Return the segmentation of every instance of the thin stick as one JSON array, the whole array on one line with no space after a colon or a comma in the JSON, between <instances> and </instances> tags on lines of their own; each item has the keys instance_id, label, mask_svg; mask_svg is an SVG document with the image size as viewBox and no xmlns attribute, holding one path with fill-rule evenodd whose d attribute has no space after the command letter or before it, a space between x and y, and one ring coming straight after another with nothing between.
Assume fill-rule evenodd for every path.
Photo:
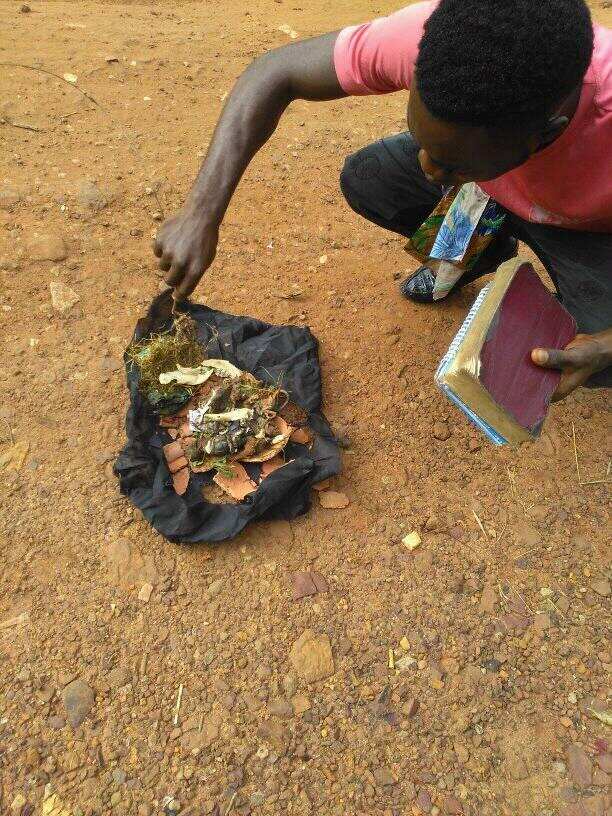
<instances>
[{"instance_id":1,"label":"thin stick","mask_svg":"<svg viewBox=\"0 0 612 816\"><path fill-rule=\"evenodd\" d=\"M201 714L199 719L198 732L200 733L202 732L204 715L202 714Z\"/></svg>"},{"instance_id":2,"label":"thin stick","mask_svg":"<svg viewBox=\"0 0 612 816\"><path fill-rule=\"evenodd\" d=\"M572 421L572 431L573 445L575 461L577 476L579 484L582 485L582 480L581 478L579 464L576 440L575 426Z\"/></svg>"},{"instance_id":3,"label":"thin stick","mask_svg":"<svg viewBox=\"0 0 612 816\"><path fill-rule=\"evenodd\" d=\"M488 535L480 519L474 510L472 510L474 516L480 529L486 538L488 538Z\"/></svg>"},{"instance_id":4,"label":"thin stick","mask_svg":"<svg viewBox=\"0 0 612 816\"><path fill-rule=\"evenodd\" d=\"M35 132L45 132L45 129L39 128L32 126L13 122L6 119L0 120L1 124L28 131Z\"/></svg>"},{"instance_id":5,"label":"thin stick","mask_svg":"<svg viewBox=\"0 0 612 816\"><path fill-rule=\"evenodd\" d=\"M175 708L173 723L175 727L178 726L180 709L181 705L183 690L183 686L182 682L179 686Z\"/></svg>"},{"instance_id":6,"label":"thin stick","mask_svg":"<svg viewBox=\"0 0 612 816\"><path fill-rule=\"evenodd\" d=\"M231 799L225 812L224 816L229 816L230 813L233 808L234 803L237 797L237 792L236 790L233 794Z\"/></svg>"},{"instance_id":7,"label":"thin stick","mask_svg":"<svg viewBox=\"0 0 612 816\"><path fill-rule=\"evenodd\" d=\"M80 93L92 102L100 109L104 110L95 98L82 89L78 84L70 82L60 75L46 69L25 64L9 62L0 62L0 65L21 68L50 75L77 89Z\"/></svg>"}]
</instances>

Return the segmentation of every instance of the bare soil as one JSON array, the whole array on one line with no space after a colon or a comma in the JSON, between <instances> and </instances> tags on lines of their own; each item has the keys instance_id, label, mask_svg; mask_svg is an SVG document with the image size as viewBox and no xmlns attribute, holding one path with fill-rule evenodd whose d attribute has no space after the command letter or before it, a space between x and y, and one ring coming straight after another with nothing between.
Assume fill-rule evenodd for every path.
<instances>
[{"instance_id":1,"label":"bare soil","mask_svg":"<svg viewBox=\"0 0 612 816\"><path fill-rule=\"evenodd\" d=\"M474 286L436 308L420 307L400 298L395 277L413 268L400 239L363 222L345 206L336 181L345 156L370 140L405 127L405 96L293 106L240 185L223 230L218 258L196 295L216 308L276 322L307 323L320 340L326 413L346 443L343 474L332 485L351 499L347 509L325 510L314 495L312 511L297 521L255 525L229 545L185 547L164 542L118 494L111 463L122 444L126 401L122 355L136 321L160 286L150 246L160 220L180 205L203 155L226 94L240 71L261 52L289 41L283 23L305 37L393 10L390 0L315 0L299 7L285 0L155 4L65 3L0 0L0 61L43 68L69 80L14 65L0 67L0 412L0 458L16 443L29 446L23 463L14 460L2 469L0 529L0 814L40 814L43 800L72 816L236 813L338 816L458 813L486 816L601 816L609 809L610 730L588 711L605 709L609 679L609 485L603 484L610 461L609 398L604 392L580 391L553 408L541 440L516 452L489 447L436 390L432 373L478 290ZM329 592L292 601L294 571L316 570L329 582ZM50 283L65 283L79 302L51 305ZM412 554L400 542L415 529L423 542ZM612 12L598 3L593 13L610 25ZM582 482L576 476L574 432Z\"/></svg>"}]
</instances>

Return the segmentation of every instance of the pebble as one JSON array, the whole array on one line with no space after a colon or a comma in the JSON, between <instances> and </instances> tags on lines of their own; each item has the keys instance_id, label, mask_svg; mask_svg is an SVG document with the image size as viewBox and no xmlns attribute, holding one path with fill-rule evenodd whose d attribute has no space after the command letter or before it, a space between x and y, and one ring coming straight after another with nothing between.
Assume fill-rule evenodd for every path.
<instances>
[{"instance_id":1,"label":"pebble","mask_svg":"<svg viewBox=\"0 0 612 816\"><path fill-rule=\"evenodd\" d=\"M210 584L207 590L208 597L212 600L214 598L220 593L223 587L224 583L223 579L218 579Z\"/></svg>"},{"instance_id":2,"label":"pebble","mask_svg":"<svg viewBox=\"0 0 612 816\"><path fill-rule=\"evenodd\" d=\"M492 673L498 673L502 665L500 661L494 658L492 658L484 662L483 667L488 671Z\"/></svg>"},{"instance_id":3,"label":"pebble","mask_svg":"<svg viewBox=\"0 0 612 816\"><path fill-rule=\"evenodd\" d=\"M26 14L31 12L31 7L27 4L23 3L20 7L19 11L22 13Z\"/></svg>"},{"instance_id":4,"label":"pebble","mask_svg":"<svg viewBox=\"0 0 612 816\"><path fill-rule=\"evenodd\" d=\"M51 281L49 285L50 289L51 302L53 310L62 316L67 315L73 307L80 299L76 292L61 281Z\"/></svg>"},{"instance_id":5,"label":"pebble","mask_svg":"<svg viewBox=\"0 0 612 816\"><path fill-rule=\"evenodd\" d=\"M586 787L591 784L592 772L592 768L591 763L584 749L579 744L575 743L568 747L567 752L567 763L570 776L577 786Z\"/></svg>"},{"instance_id":6,"label":"pebble","mask_svg":"<svg viewBox=\"0 0 612 816\"><path fill-rule=\"evenodd\" d=\"M375 769L373 773L376 784L380 787L392 786L398 783L397 781L388 767L381 767L376 769Z\"/></svg>"},{"instance_id":7,"label":"pebble","mask_svg":"<svg viewBox=\"0 0 612 816\"><path fill-rule=\"evenodd\" d=\"M432 805L432 801L430 796L426 789L421 788L418 793L416 801L416 804L423 814L429 814L431 810Z\"/></svg>"},{"instance_id":8,"label":"pebble","mask_svg":"<svg viewBox=\"0 0 612 816\"><path fill-rule=\"evenodd\" d=\"M66 246L62 237L57 235L46 234L37 236L31 240L26 250L31 261L46 261L46 260L59 262L65 260L68 254Z\"/></svg>"},{"instance_id":9,"label":"pebble","mask_svg":"<svg viewBox=\"0 0 612 816\"><path fill-rule=\"evenodd\" d=\"M342 509L348 506L350 502L347 496L343 493L330 490L319 492L320 505L324 508L329 509Z\"/></svg>"},{"instance_id":10,"label":"pebble","mask_svg":"<svg viewBox=\"0 0 612 816\"><path fill-rule=\"evenodd\" d=\"M433 434L434 438L440 441L445 441L450 438L451 434L449 427L447 423L442 421L434 422L433 429Z\"/></svg>"},{"instance_id":11,"label":"pebble","mask_svg":"<svg viewBox=\"0 0 612 816\"><path fill-rule=\"evenodd\" d=\"M115 784L120 785L125 784L127 777L126 772L121 769L117 768L112 771L112 777Z\"/></svg>"},{"instance_id":12,"label":"pebble","mask_svg":"<svg viewBox=\"0 0 612 816\"><path fill-rule=\"evenodd\" d=\"M591 582L591 588L594 592L603 597L609 597L611 590L610 581L604 577L600 577Z\"/></svg>"},{"instance_id":13,"label":"pebble","mask_svg":"<svg viewBox=\"0 0 612 816\"><path fill-rule=\"evenodd\" d=\"M106 207L110 203L111 197L94 183L86 179L82 179L79 183L76 196L78 204L93 211L99 212Z\"/></svg>"},{"instance_id":14,"label":"pebble","mask_svg":"<svg viewBox=\"0 0 612 816\"><path fill-rule=\"evenodd\" d=\"M128 684L131 680L131 675L129 670L124 667L117 667L109 672L106 678L109 686L113 688L120 688Z\"/></svg>"},{"instance_id":15,"label":"pebble","mask_svg":"<svg viewBox=\"0 0 612 816\"><path fill-rule=\"evenodd\" d=\"M284 698L277 698L269 703L268 709L271 715L281 718L289 718L293 716L294 710L291 704Z\"/></svg>"},{"instance_id":16,"label":"pebble","mask_svg":"<svg viewBox=\"0 0 612 816\"><path fill-rule=\"evenodd\" d=\"M54 715L49 718L47 722L49 727L54 730L61 730L66 724L66 718L58 715Z\"/></svg>"},{"instance_id":17,"label":"pebble","mask_svg":"<svg viewBox=\"0 0 612 816\"><path fill-rule=\"evenodd\" d=\"M144 583L141 588L138 594L138 599L144 602L144 603L148 603L151 597L153 590L153 585L150 583Z\"/></svg>"},{"instance_id":18,"label":"pebble","mask_svg":"<svg viewBox=\"0 0 612 816\"><path fill-rule=\"evenodd\" d=\"M444 800L442 807L442 813L450 816L454 816L458 815L463 814L463 808L462 804L459 799L452 795L448 795Z\"/></svg>"},{"instance_id":19,"label":"pebble","mask_svg":"<svg viewBox=\"0 0 612 816\"><path fill-rule=\"evenodd\" d=\"M266 799L266 795L261 791L256 791L251 795L249 800L252 807L257 807L263 805Z\"/></svg>"},{"instance_id":20,"label":"pebble","mask_svg":"<svg viewBox=\"0 0 612 816\"><path fill-rule=\"evenodd\" d=\"M330 640L327 635L317 634L309 628L294 642L290 652L290 660L298 675L308 683L317 682L333 675L335 669Z\"/></svg>"},{"instance_id":21,"label":"pebble","mask_svg":"<svg viewBox=\"0 0 612 816\"><path fill-rule=\"evenodd\" d=\"M62 695L62 699L66 712L67 718L73 728L77 728L87 717L94 705L95 700L93 692L87 683L80 679L72 682L64 688Z\"/></svg>"}]
</instances>

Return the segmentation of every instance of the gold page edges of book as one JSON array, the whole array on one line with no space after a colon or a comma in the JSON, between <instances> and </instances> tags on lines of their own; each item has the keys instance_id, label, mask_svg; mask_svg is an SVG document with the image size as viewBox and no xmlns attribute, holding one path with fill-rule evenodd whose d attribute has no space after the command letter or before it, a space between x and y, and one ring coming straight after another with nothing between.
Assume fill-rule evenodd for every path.
<instances>
[{"instance_id":1,"label":"gold page edges of book","mask_svg":"<svg viewBox=\"0 0 612 816\"><path fill-rule=\"evenodd\" d=\"M492 397L478 379L480 367L480 355L492 321L514 277L520 268L530 262L520 258L515 258L502 264L496 272L482 303L466 332L453 361L448 366L441 379L462 401L506 439L510 445L532 440L534 436L512 418Z\"/></svg>"}]
</instances>

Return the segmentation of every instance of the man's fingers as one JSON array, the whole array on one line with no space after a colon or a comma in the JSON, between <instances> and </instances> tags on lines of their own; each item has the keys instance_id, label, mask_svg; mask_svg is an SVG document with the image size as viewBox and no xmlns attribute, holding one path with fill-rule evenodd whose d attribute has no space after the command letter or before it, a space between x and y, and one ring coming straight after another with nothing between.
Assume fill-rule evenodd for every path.
<instances>
[{"instance_id":1,"label":"man's fingers","mask_svg":"<svg viewBox=\"0 0 612 816\"><path fill-rule=\"evenodd\" d=\"M582 346L563 350L555 349L547 349L537 348L532 351L531 358L533 362L542 367L557 369L562 369L568 367L581 367L589 364L591 360L591 350Z\"/></svg>"}]
</instances>

